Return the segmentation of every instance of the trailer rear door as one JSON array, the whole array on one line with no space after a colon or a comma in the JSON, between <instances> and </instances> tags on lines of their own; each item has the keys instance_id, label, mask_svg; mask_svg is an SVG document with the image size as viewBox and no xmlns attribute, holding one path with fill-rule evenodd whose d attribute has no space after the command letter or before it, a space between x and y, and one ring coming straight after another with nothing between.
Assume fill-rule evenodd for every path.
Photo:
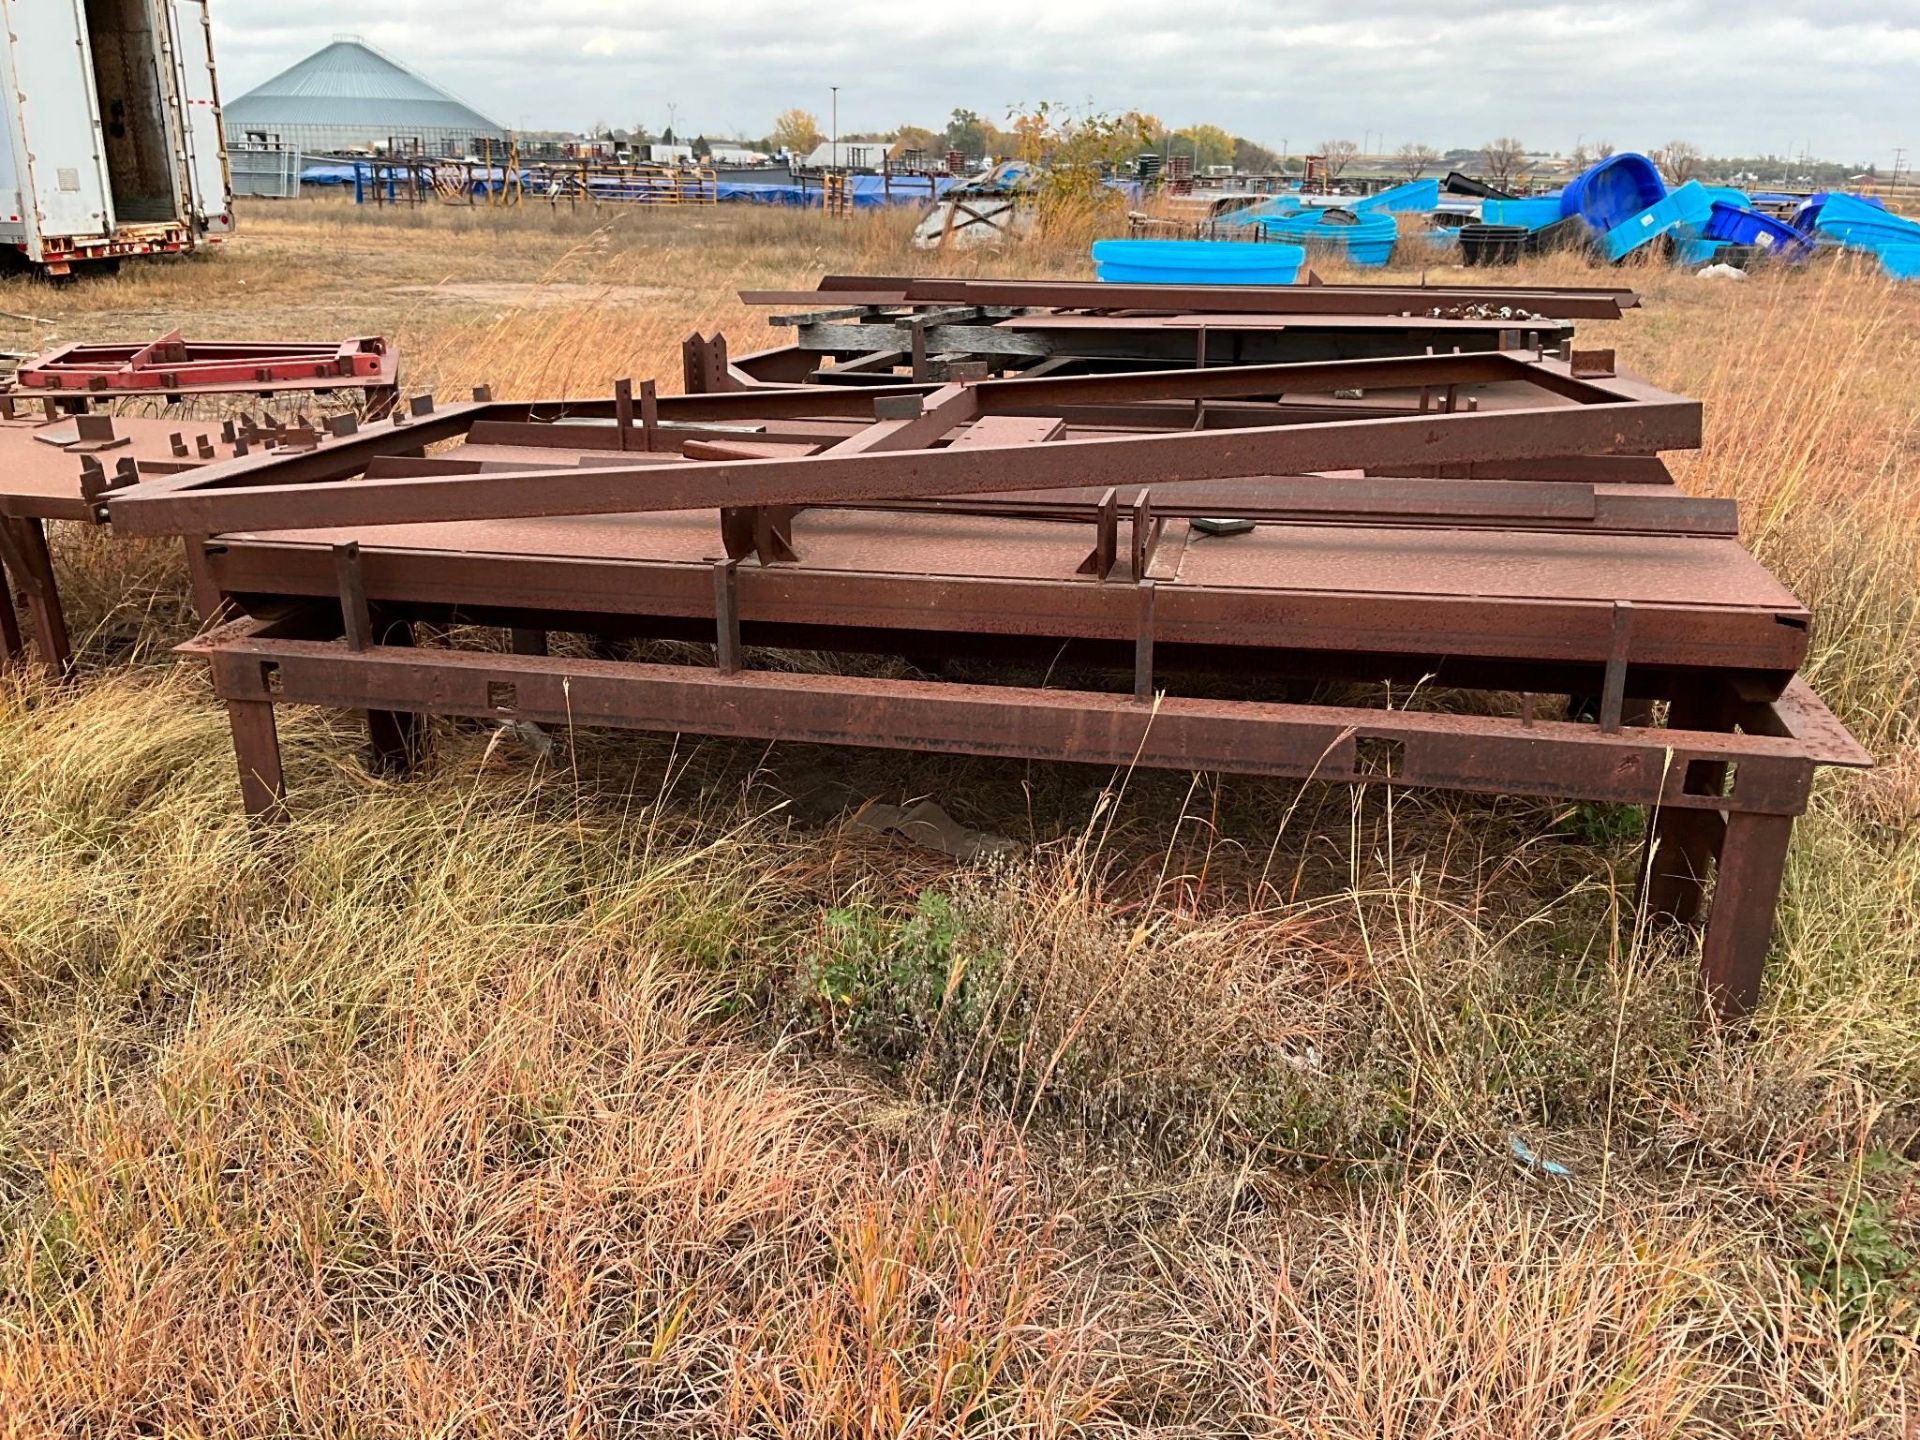
<instances>
[{"instance_id":1,"label":"trailer rear door","mask_svg":"<svg viewBox=\"0 0 1920 1440\"><path fill-rule=\"evenodd\" d=\"M0 12L13 38L13 63L17 100L18 146L26 161L21 198L37 218L39 233L49 237L98 236L108 233L114 221L82 0L0 0Z\"/></svg>"},{"instance_id":2,"label":"trailer rear door","mask_svg":"<svg viewBox=\"0 0 1920 1440\"><path fill-rule=\"evenodd\" d=\"M181 122L191 193L192 219L201 230L219 233L230 229L232 208L230 179L216 79L206 0L166 0L181 106Z\"/></svg>"}]
</instances>

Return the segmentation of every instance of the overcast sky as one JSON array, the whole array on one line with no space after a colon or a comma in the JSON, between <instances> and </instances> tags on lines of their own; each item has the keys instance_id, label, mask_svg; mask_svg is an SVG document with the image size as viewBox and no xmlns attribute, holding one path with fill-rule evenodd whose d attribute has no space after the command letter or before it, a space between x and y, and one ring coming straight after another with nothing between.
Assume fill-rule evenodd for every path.
<instances>
[{"instance_id":1,"label":"overcast sky","mask_svg":"<svg viewBox=\"0 0 1920 1440\"><path fill-rule=\"evenodd\" d=\"M1042 99L1110 110L1142 108L1174 126L1203 120L1296 154L1321 138L1352 138L1386 150L1410 140L1466 147L1509 133L1536 150L1568 149L1581 137L1642 150L1679 137L1715 154L1797 153L1890 166L1897 145L1920 151L1920 0L1635 0L1535 7L1478 0L1068 0L1011 5L849 0L821 7L750 0L668 6L625 0L332 0L310 7L279 0L212 0L223 95L236 96L340 34L358 34L510 128L665 127L712 137L765 134L779 110L797 104L828 123L829 85L839 83L842 133L916 123L937 129L957 105L1003 123L1010 108Z\"/></svg>"}]
</instances>

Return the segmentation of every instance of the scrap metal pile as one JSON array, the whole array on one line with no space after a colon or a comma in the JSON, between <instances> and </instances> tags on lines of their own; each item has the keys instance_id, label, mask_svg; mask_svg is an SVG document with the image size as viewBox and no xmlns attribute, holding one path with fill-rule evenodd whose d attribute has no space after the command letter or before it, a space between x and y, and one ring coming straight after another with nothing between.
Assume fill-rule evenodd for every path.
<instances>
[{"instance_id":1,"label":"scrap metal pile","mask_svg":"<svg viewBox=\"0 0 1920 1440\"><path fill-rule=\"evenodd\" d=\"M1631 304L1620 292L1416 292L1307 287L1292 295L1134 294L1041 284L872 280L829 281L796 346L730 361L720 340L689 340L685 396L622 385L610 399L410 406L389 424L150 477L95 497L119 533L184 536L209 629L187 649L206 658L230 715L247 810L268 819L287 810L274 707L318 704L366 711L376 761L400 769L417 762L430 715L1399 785L1644 805L1655 815L1643 900L1653 915L1695 919L1717 864L1702 953L1703 993L1726 1015L1755 1003L1793 816L1805 808L1815 767L1870 761L1798 676L1812 617L1739 543L1734 503L1684 495L1658 456L1699 444L1700 405L1614 371L1608 351L1576 351L1560 320ZM553 633L708 642L711 665L551 654ZM917 678L878 678L861 663L806 673L761 658L778 649L909 657ZM497 649L428 645L417 626L499 629ZM1377 324L1490 305L1506 313L1456 329ZM1369 354L1385 329L1443 353ZM1488 692L1464 708L1440 703L1451 692Z\"/></svg>"}]
</instances>

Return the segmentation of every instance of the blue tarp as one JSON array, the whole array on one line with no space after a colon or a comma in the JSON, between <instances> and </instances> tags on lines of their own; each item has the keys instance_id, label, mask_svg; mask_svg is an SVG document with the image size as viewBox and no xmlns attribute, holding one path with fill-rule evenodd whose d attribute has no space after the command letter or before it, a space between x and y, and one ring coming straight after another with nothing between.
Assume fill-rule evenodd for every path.
<instances>
[{"instance_id":1,"label":"blue tarp","mask_svg":"<svg viewBox=\"0 0 1920 1440\"><path fill-rule=\"evenodd\" d=\"M875 175L848 176L852 200L856 208L875 208L888 204L925 204L934 195L943 194L959 182L955 177L934 176L931 195L926 178L893 179L890 202L886 177ZM299 175L303 185L383 185L405 187L405 171L383 171L380 162L313 161L304 165ZM798 183L752 183L721 181L714 187L719 201L776 205L822 205L821 186L815 181L802 188ZM507 172L501 167L467 166L460 172L476 193L500 190ZM606 200L629 198L611 180L605 184L590 183L589 190ZM522 171L521 183L527 187L530 176Z\"/></svg>"},{"instance_id":2,"label":"blue tarp","mask_svg":"<svg viewBox=\"0 0 1920 1440\"><path fill-rule=\"evenodd\" d=\"M886 177L875 175L852 175L848 177L852 202L855 208L878 208L887 205L924 204L936 196L944 194L960 181L955 176L934 176L932 195L924 178L894 179L889 197ZM722 181L717 184L718 199L723 202L784 206L819 205L823 204L821 186L815 181L803 187L797 183L751 183Z\"/></svg>"}]
</instances>

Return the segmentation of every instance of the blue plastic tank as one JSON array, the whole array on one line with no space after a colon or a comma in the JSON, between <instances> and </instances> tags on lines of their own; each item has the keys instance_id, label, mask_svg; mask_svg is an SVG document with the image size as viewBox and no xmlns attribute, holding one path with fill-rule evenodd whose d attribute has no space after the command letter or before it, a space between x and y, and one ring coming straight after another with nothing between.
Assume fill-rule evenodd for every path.
<instances>
[{"instance_id":1,"label":"blue plastic tank","mask_svg":"<svg viewBox=\"0 0 1920 1440\"><path fill-rule=\"evenodd\" d=\"M1394 213L1420 213L1435 210L1439 204L1439 182L1435 177L1407 182L1376 193L1355 202L1347 208L1356 213L1379 211Z\"/></svg>"},{"instance_id":2,"label":"blue plastic tank","mask_svg":"<svg viewBox=\"0 0 1920 1440\"><path fill-rule=\"evenodd\" d=\"M1819 232L1849 247L1881 253L1885 248L1920 244L1920 222L1909 220L1855 196L1834 194L1827 197L1819 210L1815 224Z\"/></svg>"},{"instance_id":3,"label":"blue plastic tank","mask_svg":"<svg viewBox=\"0 0 1920 1440\"><path fill-rule=\"evenodd\" d=\"M1920 244L1883 246L1877 254L1885 273L1892 279L1902 281L1920 281Z\"/></svg>"},{"instance_id":4,"label":"blue plastic tank","mask_svg":"<svg viewBox=\"0 0 1920 1440\"><path fill-rule=\"evenodd\" d=\"M1712 204L1703 186L1690 180L1642 211L1625 219L1600 237L1599 246L1606 259L1616 262L1658 237L1683 226L1703 227L1712 214Z\"/></svg>"},{"instance_id":5,"label":"blue plastic tank","mask_svg":"<svg viewBox=\"0 0 1920 1440\"><path fill-rule=\"evenodd\" d=\"M1827 201L1836 198L1844 202L1852 202L1884 210L1884 202L1877 197L1864 197L1851 195L1844 192L1816 192L1808 197L1798 208L1792 222L1795 228L1810 233L1817 227Z\"/></svg>"},{"instance_id":6,"label":"blue plastic tank","mask_svg":"<svg viewBox=\"0 0 1920 1440\"><path fill-rule=\"evenodd\" d=\"M1712 213L1701 231L1705 238L1765 249L1782 258L1802 261L1814 252L1814 240L1781 220L1716 199L1712 205Z\"/></svg>"},{"instance_id":7,"label":"blue plastic tank","mask_svg":"<svg viewBox=\"0 0 1920 1440\"><path fill-rule=\"evenodd\" d=\"M1562 196L1555 195L1512 199L1485 199L1480 204L1480 221L1487 224L1515 226L1534 231L1563 219Z\"/></svg>"},{"instance_id":8,"label":"blue plastic tank","mask_svg":"<svg viewBox=\"0 0 1920 1440\"><path fill-rule=\"evenodd\" d=\"M1625 152L1608 157L1588 169L1567 186L1561 197L1562 216L1581 215L1596 232L1605 233L1654 206L1669 193L1654 163L1641 153Z\"/></svg>"},{"instance_id":9,"label":"blue plastic tank","mask_svg":"<svg viewBox=\"0 0 1920 1440\"><path fill-rule=\"evenodd\" d=\"M1352 263L1363 267L1383 267L1388 264L1398 237L1398 225L1392 215L1378 212L1358 214L1339 209L1326 209L1260 222L1266 233L1280 237L1291 244L1308 246L1341 255Z\"/></svg>"},{"instance_id":10,"label":"blue plastic tank","mask_svg":"<svg viewBox=\"0 0 1920 1440\"><path fill-rule=\"evenodd\" d=\"M1095 241L1091 251L1098 281L1129 284L1248 285L1286 285L1294 283L1306 256L1299 245L1230 241L1121 239Z\"/></svg>"}]
</instances>

